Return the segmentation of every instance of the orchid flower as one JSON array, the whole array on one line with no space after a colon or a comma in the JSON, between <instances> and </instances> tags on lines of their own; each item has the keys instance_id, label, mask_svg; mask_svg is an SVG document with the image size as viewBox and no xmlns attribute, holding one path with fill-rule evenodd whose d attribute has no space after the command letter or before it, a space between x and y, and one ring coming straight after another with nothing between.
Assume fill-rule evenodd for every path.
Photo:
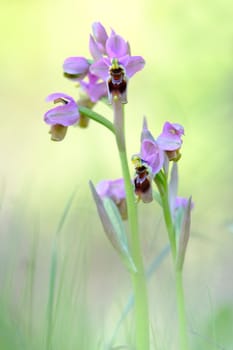
<instances>
[{"instance_id":1,"label":"orchid flower","mask_svg":"<svg viewBox=\"0 0 233 350\"><path fill-rule=\"evenodd\" d=\"M51 139L55 141L59 141L63 140L66 134L68 126L76 124L79 120L80 116L77 104L72 97L63 93L53 93L48 95L46 99L47 103L52 101L56 104L61 102L61 104L47 111L44 116L44 119L47 124L51 125L50 134L51 132Z\"/></svg>"}]
</instances>

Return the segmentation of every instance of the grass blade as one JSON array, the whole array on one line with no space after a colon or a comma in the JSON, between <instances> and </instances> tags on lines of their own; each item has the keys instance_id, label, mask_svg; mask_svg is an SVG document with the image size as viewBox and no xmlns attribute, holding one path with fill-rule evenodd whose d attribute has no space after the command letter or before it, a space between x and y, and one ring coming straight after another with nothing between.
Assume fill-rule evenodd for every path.
<instances>
[{"instance_id":1,"label":"grass blade","mask_svg":"<svg viewBox=\"0 0 233 350\"><path fill-rule=\"evenodd\" d=\"M76 189L71 195L68 200L65 207L57 227L53 244L51 258L50 270L49 289L49 294L47 308L47 323L46 346L46 350L49 350L51 347L51 342L53 330L53 324L54 320L53 318L53 314L55 295L55 291L57 271L57 251L58 241L60 233L61 232L71 207L76 194Z\"/></svg>"}]
</instances>

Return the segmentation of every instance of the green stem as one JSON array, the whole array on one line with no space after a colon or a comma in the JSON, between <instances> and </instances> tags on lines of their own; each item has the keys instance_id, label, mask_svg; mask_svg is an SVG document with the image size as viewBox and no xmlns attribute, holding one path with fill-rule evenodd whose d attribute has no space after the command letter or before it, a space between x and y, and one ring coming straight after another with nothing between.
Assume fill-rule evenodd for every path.
<instances>
[{"instance_id":1,"label":"green stem","mask_svg":"<svg viewBox=\"0 0 233 350\"><path fill-rule=\"evenodd\" d=\"M165 180L163 193L160 191L162 201L162 205L165 223L166 225L171 249L173 260L174 265L175 265L176 259L176 253L177 255L176 246L176 238L173 223L170 208L169 202L168 191L167 180Z\"/></svg>"},{"instance_id":2,"label":"green stem","mask_svg":"<svg viewBox=\"0 0 233 350\"><path fill-rule=\"evenodd\" d=\"M176 291L177 307L178 311L179 331L179 349L182 350L188 350L188 346L187 329L187 323L185 309L184 294L183 285L182 270L176 270L175 274L176 282Z\"/></svg>"},{"instance_id":3,"label":"green stem","mask_svg":"<svg viewBox=\"0 0 233 350\"><path fill-rule=\"evenodd\" d=\"M85 116L103 125L107 128L114 133L115 133L115 129L113 124L107 119L101 115L88 108L83 106L79 106L79 112Z\"/></svg>"},{"instance_id":4,"label":"green stem","mask_svg":"<svg viewBox=\"0 0 233 350\"><path fill-rule=\"evenodd\" d=\"M121 103L118 99L113 101L114 115L114 120L117 144L120 158L122 170L125 183L126 197L131 243L131 251L133 260L137 269L136 273L131 273L133 287L135 300L135 306L134 310L135 314L135 338L136 350L149 350L150 347L149 342L149 316L146 280L140 246L139 233L136 203L128 165L125 142L124 123L123 108Z\"/></svg>"},{"instance_id":5,"label":"green stem","mask_svg":"<svg viewBox=\"0 0 233 350\"><path fill-rule=\"evenodd\" d=\"M179 350L188 350L187 327L185 308L184 293L183 289L182 268L176 268L177 255L176 240L176 235L172 218L169 201L168 185L167 181L167 177L164 177L162 186L158 186L160 193L161 197L164 216L165 223L166 225L169 238L172 255L175 274L176 290L176 296L178 317L179 329Z\"/></svg>"}]
</instances>

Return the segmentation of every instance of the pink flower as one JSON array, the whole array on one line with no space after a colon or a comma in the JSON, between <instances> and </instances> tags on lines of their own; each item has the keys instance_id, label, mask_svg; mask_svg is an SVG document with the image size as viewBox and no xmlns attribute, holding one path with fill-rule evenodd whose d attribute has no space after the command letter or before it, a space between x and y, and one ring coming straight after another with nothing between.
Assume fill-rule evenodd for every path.
<instances>
[{"instance_id":1,"label":"pink flower","mask_svg":"<svg viewBox=\"0 0 233 350\"><path fill-rule=\"evenodd\" d=\"M172 151L180 149L182 142L183 142L181 138L184 134L184 127L179 124L175 123L165 122L162 133L158 136L157 141L161 149L165 150L166 151Z\"/></svg>"},{"instance_id":2,"label":"pink flower","mask_svg":"<svg viewBox=\"0 0 233 350\"><path fill-rule=\"evenodd\" d=\"M79 114L78 107L74 99L68 95L67 95L63 93L53 93L49 95L48 95L46 99L47 102L51 102L52 100L55 104L60 103L62 104L49 110L45 113L44 118L45 122L48 124L52 125L59 124L65 126L69 126L74 124L78 122L79 118Z\"/></svg>"},{"instance_id":3,"label":"pink flower","mask_svg":"<svg viewBox=\"0 0 233 350\"><path fill-rule=\"evenodd\" d=\"M96 59L96 61L91 65L90 69L91 73L99 77L105 81L107 85L109 101L111 104L113 95L118 95L123 103L127 103L127 85L128 81L135 73L139 71L144 67L145 63L144 59L140 56L131 56L128 43L119 35L112 31L110 37L108 37L105 43L105 47L104 54L108 57L103 57L101 52L97 50L96 45L94 48L93 39L92 39L90 47L92 52Z\"/></svg>"},{"instance_id":4,"label":"pink flower","mask_svg":"<svg viewBox=\"0 0 233 350\"><path fill-rule=\"evenodd\" d=\"M61 141L65 136L68 126L76 124L79 120L80 116L77 104L73 98L63 93L54 93L49 95L46 99L47 103L52 101L56 104L61 102L61 104L47 111L44 116L44 120L47 124L52 125L50 131L52 140L57 141Z\"/></svg>"},{"instance_id":5,"label":"pink flower","mask_svg":"<svg viewBox=\"0 0 233 350\"><path fill-rule=\"evenodd\" d=\"M159 147L165 151L167 155L169 160L177 161L181 158L180 150L182 143L182 137L184 134L184 128L180 124L167 122L164 125L162 133L161 133L157 139L157 141L159 145Z\"/></svg>"}]
</instances>

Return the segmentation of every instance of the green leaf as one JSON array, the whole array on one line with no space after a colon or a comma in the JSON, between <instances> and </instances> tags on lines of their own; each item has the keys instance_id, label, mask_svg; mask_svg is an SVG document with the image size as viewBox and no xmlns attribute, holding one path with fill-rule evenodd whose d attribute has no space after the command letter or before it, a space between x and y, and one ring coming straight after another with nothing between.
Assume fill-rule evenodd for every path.
<instances>
[{"instance_id":1,"label":"green leaf","mask_svg":"<svg viewBox=\"0 0 233 350\"><path fill-rule=\"evenodd\" d=\"M193 350L207 349L216 350L232 350L232 336L233 314L233 308L230 302L217 307L210 304L211 309L208 314L206 320L200 324L200 320L198 320L196 325L193 325L191 331L193 335ZM208 310L208 305L205 305L205 310Z\"/></svg>"},{"instance_id":2,"label":"green leaf","mask_svg":"<svg viewBox=\"0 0 233 350\"><path fill-rule=\"evenodd\" d=\"M59 222L56 230L52 249L51 258L50 268L49 285L49 293L47 307L47 320L48 324L47 326L46 345L46 349L50 349L53 332L54 312L55 291L55 287L57 278L57 270L58 264L57 249L59 236L62 230L67 217L69 213L74 200L76 194L76 190L74 190L67 202Z\"/></svg>"},{"instance_id":3,"label":"green leaf","mask_svg":"<svg viewBox=\"0 0 233 350\"><path fill-rule=\"evenodd\" d=\"M190 235L191 217L192 201L192 197L190 197L188 201L188 203L184 211L183 219L181 227L179 239L177 256L176 267L178 270L182 270L185 255Z\"/></svg>"},{"instance_id":4,"label":"green leaf","mask_svg":"<svg viewBox=\"0 0 233 350\"><path fill-rule=\"evenodd\" d=\"M112 347L115 341L121 326L123 326L123 322L124 322L127 316L132 309L134 304L134 295L132 294L131 293L126 304L115 327L115 328L111 337L108 345L106 348L108 349L112 349ZM163 261L168 255L170 251L170 246L166 245L159 254L160 255L156 256L149 266L146 271L146 277L149 281L155 272L160 266Z\"/></svg>"},{"instance_id":5,"label":"green leaf","mask_svg":"<svg viewBox=\"0 0 233 350\"><path fill-rule=\"evenodd\" d=\"M173 216L174 212L176 199L178 191L178 167L176 162L173 162L172 168L171 171L171 175L169 185L169 202L172 214Z\"/></svg>"},{"instance_id":6,"label":"green leaf","mask_svg":"<svg viewBox=\"0 0 233 350\"><path fill-rule=\"evenodd\" d=\"M217 346L221 344L221 348L219 347L221 349L225 349L229 348L230 349L232 345L232 336L233 314L233 310L232 305L228 304L226 304L221 306L212 313L211 314L208 321L206 325L205 336L206 334L207 339L212 339L212 343L215 343L215 347L217 350Z\"/></svg>"},{"instance_id":7,"label":"green leaf","mask_svg":"<svg viewBox=\"0 0 233 350\"><path fill-rule=\"evenodd\" d=\"M103 201L96 191L94 185L90 182L90 186L97 208L104 230L108 238L112 245L118 253L126 266L132 272L137 272L137 270L130 253L125 228L118 209L114 202L110 198L106 198L105 197Z\"/></svg>"}]
</instances>

